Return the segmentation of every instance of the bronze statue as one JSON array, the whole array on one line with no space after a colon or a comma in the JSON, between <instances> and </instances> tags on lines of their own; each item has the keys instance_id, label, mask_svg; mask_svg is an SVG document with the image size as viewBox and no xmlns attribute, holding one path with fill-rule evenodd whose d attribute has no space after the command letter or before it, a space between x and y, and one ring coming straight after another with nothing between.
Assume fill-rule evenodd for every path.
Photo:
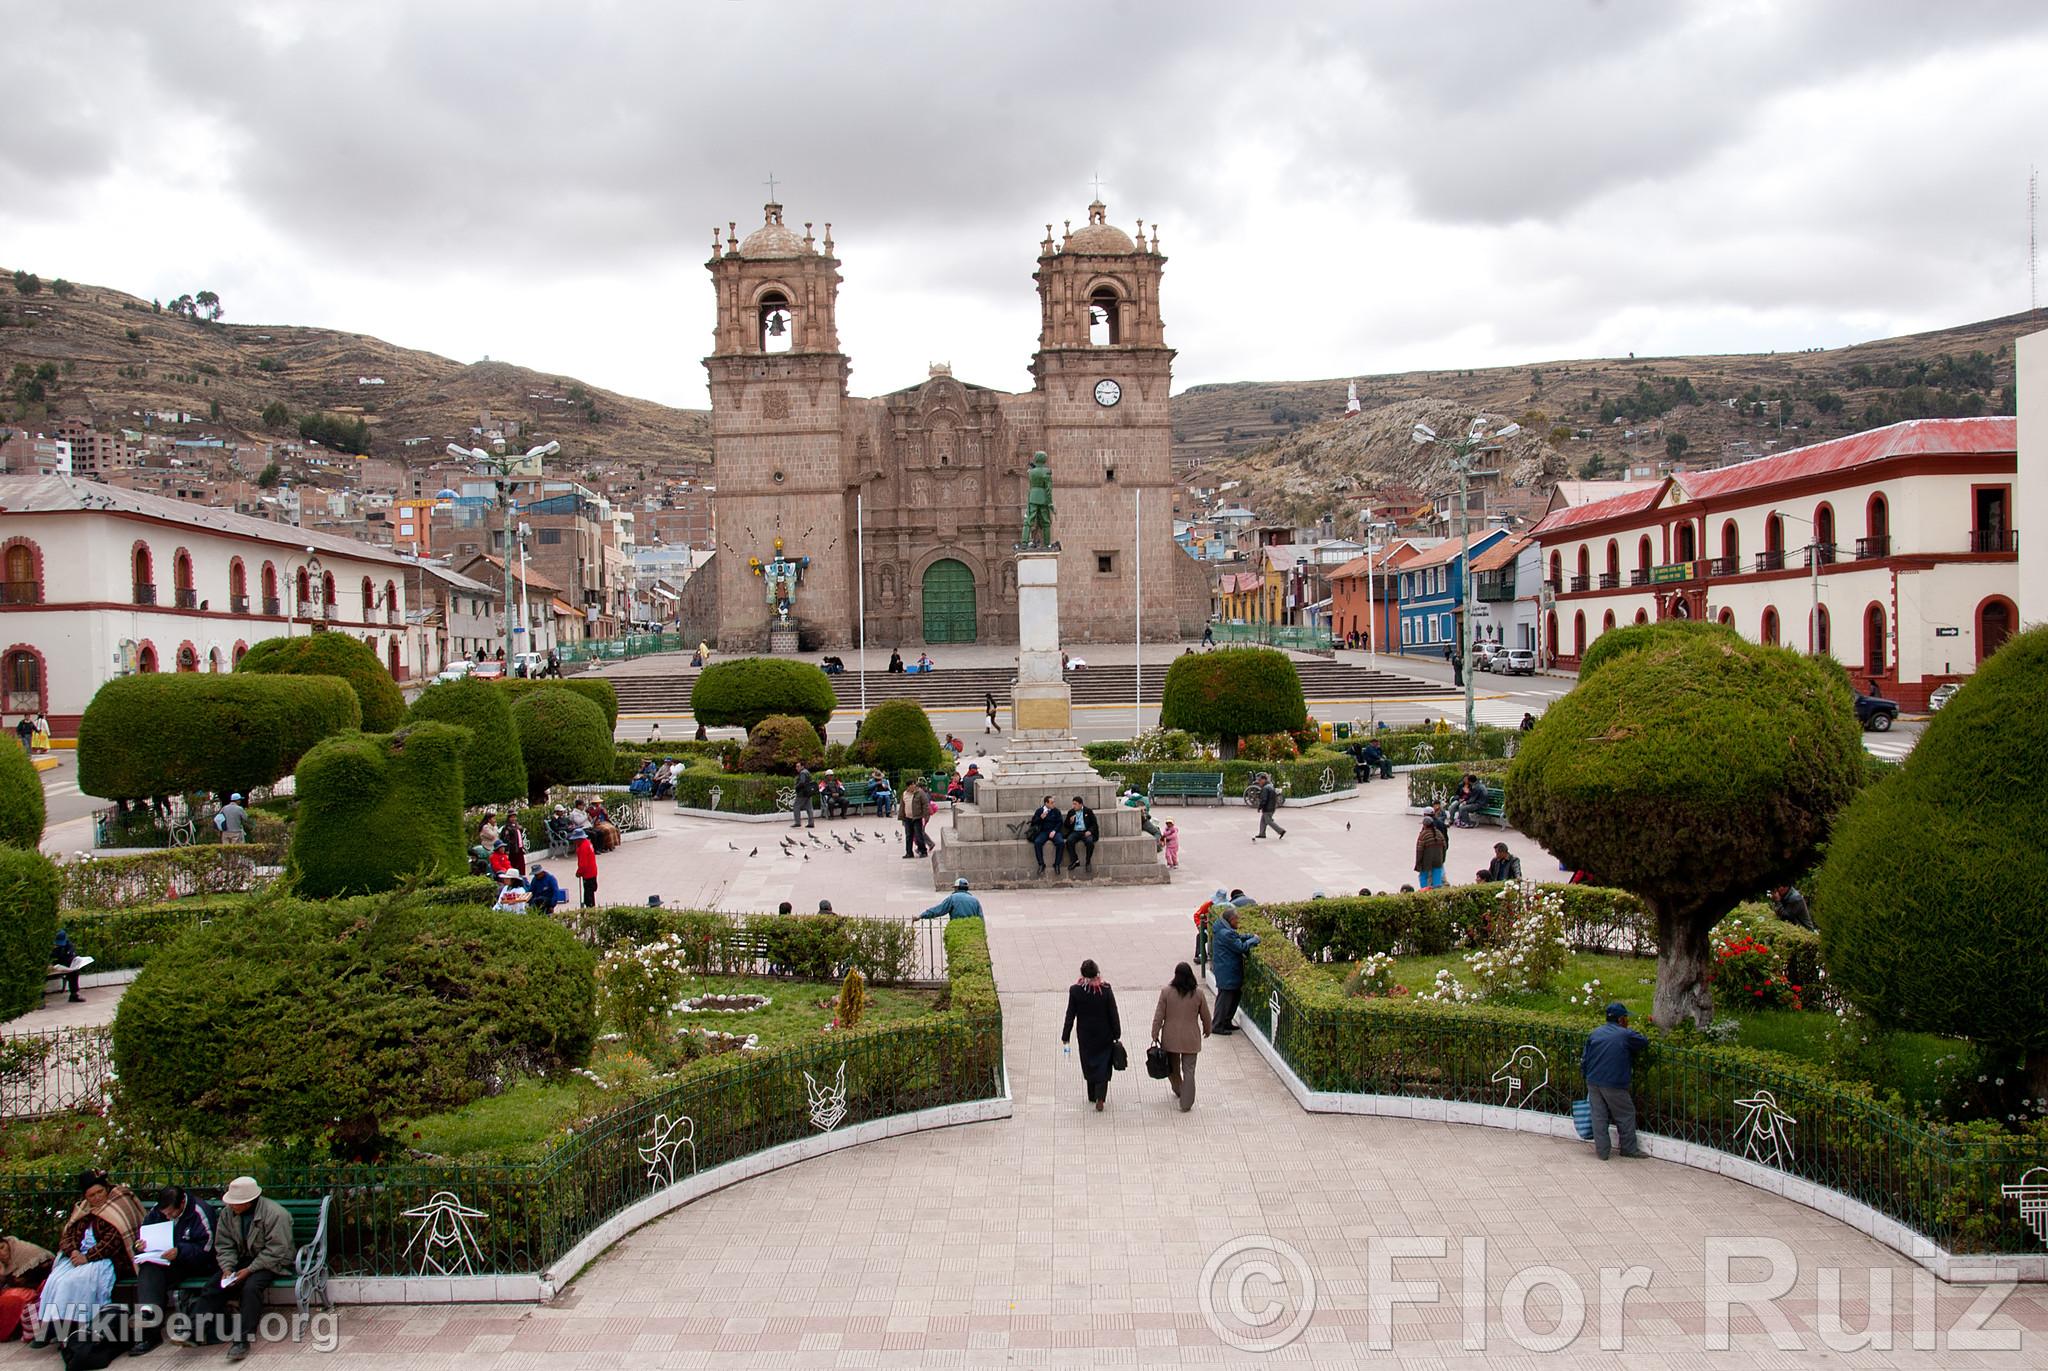
<instances>
[{"instance_id":1,"label":"bronze statue","mask_svg":"<svg viewBox=\"0 0 2048 1371\"><path fill-rule=\"evenodd\" d=\"M1039 549L1050 549L1056 546L1052 536L1052 523L1054 512L1051 475L1048 456L1043 450L1034 453L1029 470L1027 504L1020 547Z\"/></svg>"}]
</instances>

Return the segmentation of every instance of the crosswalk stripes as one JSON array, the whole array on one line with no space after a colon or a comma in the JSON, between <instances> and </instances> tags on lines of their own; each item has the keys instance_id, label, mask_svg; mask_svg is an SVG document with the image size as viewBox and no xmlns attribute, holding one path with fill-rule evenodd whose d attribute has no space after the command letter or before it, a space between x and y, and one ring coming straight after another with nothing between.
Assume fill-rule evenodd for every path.
<instances>
[{"instance_id":1,"label":"crosswalk stripes","mask_svg":"<svg viewBox=\"0 0 2048 1371\"><path fill-rule=\"evenodd\" d=\"M1911 752L1918 737L1913 734L1886 733L1882 734L1865 734L1864 745L1871 754L1885 760L1896 762L1904 760Z\"/></svg>"}]
</instances>

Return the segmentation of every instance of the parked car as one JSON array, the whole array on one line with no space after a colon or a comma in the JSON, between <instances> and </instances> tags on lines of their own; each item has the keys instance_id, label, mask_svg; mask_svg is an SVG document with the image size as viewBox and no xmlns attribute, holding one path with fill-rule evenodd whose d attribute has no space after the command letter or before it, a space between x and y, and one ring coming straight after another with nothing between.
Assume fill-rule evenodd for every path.
<instances>
[{"instance_id":1,"label":"parked car","mask_svg":"<svg viewBox=\"0 0 2048 1371\"><path fill-rule=\"evenodd\" d=\"M444 683L461 680L476 670L476 663L466 659L460 659L450 662L435 676L436 681Z\"/></svg>"},{"instance_id":2,"label":"parked car","mask_svg":"<svg viewBox=\"0 0 2048 1371\"><path fill-rule=\"evenodd\" d=\"M515 676L529 678L538 677L543 674L547 664L547 654L538 652L521 652L514 655L512 662L512 671Z\"/></svg>"},{"instance_id":3,"label":"parked car","mask_svg":"<svg viewBox=\"0 0 2048 1371\"><path fill-rule=\"evenodd\" d=\"M1493 664L1495 658L1502 649L1490 642L1480 642L1473 645L1473 667L1475 671L1485 671L1494 669Z\"/></svg>"},{"instance_id":4,"label":"parked car","mask_svg":"<svg viewBox=\"0 0 2048 1371\"><path fill-rule=\"evenodd\" d=\"M1518 675L1534 675L1537 665L1535 651L1525 648L1508 648L1493 657L1492 669L1501 674Z\"/></svg>"},{"instance_id":5,"label":"parked car","mask_svg":"<svg viewBox=\"0 0 2048 1371\"><path fill-rule=\"evenodd\" d=\"M478 662L474 666L472 674L481 679L498 679L503 677L505 673L504 662L486 659Z\"/></svg>"},{"instance_id":6,"label":"parked car","mask_svg":"<svg viewBox=\"0 0 2048 1371\"><path fill-rule=\"evenodd\" d=\"M1889 731L1897 719L1900 708L1897 702L1886 698L1857 692L1855 696L1855 711L1859 723L1865 730L1882 732Z\"/></svg>"},{"instance_id":7,"label":"parked car","mask_svg":"<svg viewBox=\"0 0 2048 1371\"><path fill-rule=\"evenodd\" d=\"M1940 709L1953 698L1960 688L1960 682L1949 682L1938 686L1930 696L1929 703L1930 711L1936 711Z\"/></svg>"}]
</instances>

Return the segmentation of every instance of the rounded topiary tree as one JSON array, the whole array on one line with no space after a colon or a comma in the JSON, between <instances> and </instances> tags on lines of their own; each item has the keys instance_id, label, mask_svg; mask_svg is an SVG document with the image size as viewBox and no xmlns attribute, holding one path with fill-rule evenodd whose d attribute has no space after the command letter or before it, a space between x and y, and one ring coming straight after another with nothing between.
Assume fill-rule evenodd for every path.
<instances>
[{"instance_id":1,"label":"rounded topiary tree","mask_svg":"<svg viewBox=\"0 0 2048 1371\"><path fill-rule=\"evenodd\" d=\"M1287 732L1304 728L1308 714L1298 672L1284 651L1266 648L1233 648L1175 658L1167 671L1162 696L1160 727L1218 739L1222 757L1235 757L1238 739L1250 735Z\"/></svg>"},{"instance_id":2,"label":"rounded topiary tree","mask_svg":"<svg viewBox=\"0 0 2048 1371\"><path fill-rule=\"evenodd\" d=\"M327 676L153 673L116 678L103 685L88 704L77 731L78 785L84 793L110 799L130 799L206 791L223 794L269 784L293 772L303 755L321 739L361 727L360 701L347 681Z\"/></svg>"},{"instance_id":3,"label":"rounded topiary tree","mask_svg":"<svg viewBox=\"0 0 2048 1371\"><path fill-rule=\"evenodd\" d=\"M1616 656L1550 707L1520 745L1507 773L1507 818L1597 885L1624 888L1641 898L1654 915L1659 953L1653 1020L1660 1025L1710 1021L1712 1006L1707 977L1710 929L1742 899L1808 869L1834 815L1863 784L1863 749L1845 679L1835 665L1723 633L1660 634L1638 649Z\"/></svg>"},{"instance_id":4,"label":"rounded topiary tree","mask_svg":"<svg viewBox=\"0 0 2048 1371\"><path fill-rule=\"evenodd\" d=\"M2037 817L2048 800L2048 626L2013 637L1932 719L1902 767L1867 788L1841 815L1810 893L1831 983L1886 1027L1957 1036L2025 1056L2030 1099L2048 1096L2048 945L2042 941L2041 892L2048 887L2048 847L2041 841Z\"/></svg>"},{"instance_id":5,"label":"rounded topiary tree","mask_svg":"<svg viewBox=\"0 0 2048 1371\"><path fill-rule=\"evenodd\" d=\"M558 1070L587 1062L594 1034L594 957L562 926L549 920L458 906L430 907L416 896L326 903L282 901L194 928L160 950L122 997L114 1023L112 1046L125 1114L145 1129L220 1139L333 1144L345 1158L368 1160L386 1122L461 1106L483 1094L491 1076L508 1070Z\"/></svg>"},{"instance_id":6,"label":"rounded topiary tree","mask_svg":"<svg viewBox=\"0 0 2048 1371\"><path fill-rule=\"evenodd\" d=\"M549 688L518 694L513 699L512 714L524 760L529 797L537 800L545 795L549 786L560 784L609 784L616 765L612 735L600 707L583 695L563 689Z\"/></svg>"},{"instance_id":7,"label":"rounded topiary tree","mask_svg":"<svg viewBox=\"0 0 2048 1371\"><path fill-rule=\"evenodd\" d=\"M567 678L499 678L498 687L514 699L523 694L542 689L566 689L589 699L603 710L608 728L615 729L619 712L617 691L612 682L601 676L584 675Z\"/></svg>"},{"instance_id":8,"label":"rounded topiary tree","mask_svg":"<svg viewBox=\"0 0 2048 1371\"><path fill-rule=\"evenodd\" d=\"M739 772L794 774L800 762L815 767L824 759L824 745L816 730L806 719L785 715L766 718L754 726L744 747L736 760L734 769Z\"/></svg>"},{"instance_id":9,"label":"rounded topiary tree","mask_svg":"<svg viewBox=\"0 0 2048 1371\"><path fill-rule=\"evenodd\" d=\"M921 704L908 698L881 702L868 712L849 754L859 763L882 769L890 777L912 771L924 774L946 768L946 755Z\"/></svg>"},{"instance_id":10,"label":"rounded topiary tree","mask_svg":"<svg viewBox=\"0 0 2048 1371\"><path fill-rule=\"evenodd\" d=\"M343 632L317 632L307 637L268 638L252 645L234 669L238 673L303 676L336 676L348 682L358 696L363 730L383 733L397 727L403 720L406 706L401 692L373 648Z\"/></svg>"},{"instance_id":11,"label":"rounded topiary tree","mask_svg":"<svg viewBox=\"0 0 2048 1371\"><path fill-rule=\"evenodd\" d=\"M56 932L61 879L52 862L33 849L0 847L0 1020L9 1019L37 1008L41 1003L47 968Z\"/></svg>"},{"instance_id":12,"label":"rounded topiary tree","mask_svg":"<svg viewBox=\"0 0 2048 1371\"><path fill-rule=\"evenodd\" d=\"M700 672L691 691L691 711L697 722L710 727L735 726L751 729L763 719L773 715L793 715L806 719L822 736L838 703L828 676L814 664L778 658L743 658L711 665Z\"/></svg>"},{"instance_id":13,"label":"rounded topiary tree","mask_svg":"<svg viewBox=\"0 0 2048 1371\"><path fill-rule=\"evenodd\" d=\"M1731 626L1705 620L1673 619L1638 625L1629 625L1606 630L1588 646L1580 661L1578 675L1582 681L1601 666L1622 656L1660 641L1704 634L1718 634L1733 638L1739 636Z\"/></svg>"},{"instance_id":14,"label":"rounded topiary tree","mask_svg":"<svg viewBox=\"0 0 2048 1371\"><path fill-rule=\"evenodd\" d=\"M44 830L46 814L44 793L41 778L25 750L12 745L12 739L4 739L11 745L0 749L0 843L32 849L39 845Z\"/></svg>"},{"instance_id":15,"label":"rounded topiary tree","mask_svg":"<svg viewBox=\"0 0 2048 1371\"><path fill-rule=\"evenodd\" d=\"M519 734L513 719L510 696L488 682L468 677L427 686L408 710L408 721L435 720L464 727L472 734L463 762L464 802L469 807L522 800L527 796L527 776Z\"/></svg>"},{"instance_id":16,"label":"rounded topiary tree","mask_svg":"<svg viewBox=\"0 0 2048 1371\"><path fill-rule=\"evenodd\" d=\"M467 729L428 720L389 734L348 734L321 742L304 757L296 773L297 813L287 859L296 890L311 897L328 897L391 890L412 877L457 876L467 873L462 758L471 746Z\"/></svg>"}]
</instances>

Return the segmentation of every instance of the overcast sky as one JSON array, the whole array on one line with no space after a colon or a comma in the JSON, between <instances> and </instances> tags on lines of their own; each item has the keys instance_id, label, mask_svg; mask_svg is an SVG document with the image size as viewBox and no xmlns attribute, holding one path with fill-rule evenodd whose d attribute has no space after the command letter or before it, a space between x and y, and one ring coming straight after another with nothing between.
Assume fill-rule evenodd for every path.
<instances>
[{"instance_id":1,"label":"overcast sky","mask_svg":"<svg viewBox=\"0 0 2048 1371\"><path fill-rule=\"evenodd\" d=\"M712 297L704 267L713 224L758 225L771 171L792 224L831 221L844 276L839 327L860 394L921 380L932 359L981 384L1023 390L1038 323L1031 270L1047 221L1082 220L1098 173L1113 222L1159 224L1168 259L1163 305L1178 386L1233 379L1292 379L1606 355L1807 348L1959 323L2027 308L2027 169L2048 156L2048 4L1913 0L1408 3L810 0L407 1L0 0L9 53L0 140L0 263L161 298L211 287L233 321L347 328L471 362L488 355L674 404L702 405Z\"/></svg>"}]
</instances>

